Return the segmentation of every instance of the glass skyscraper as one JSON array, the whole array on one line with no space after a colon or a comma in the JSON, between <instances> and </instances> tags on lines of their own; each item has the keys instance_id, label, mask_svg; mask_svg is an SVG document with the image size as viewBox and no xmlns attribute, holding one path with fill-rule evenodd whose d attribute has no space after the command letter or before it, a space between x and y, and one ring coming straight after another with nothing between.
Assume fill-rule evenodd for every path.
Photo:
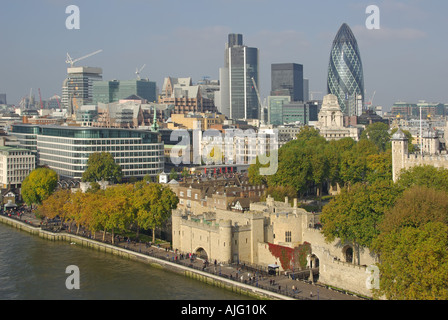
<instances>
[{"instance_id":1,"label":"glass skyscraper","mask_svg":"<svg viewBox=\"0 0 448 320\"><path fill-rule=\"evenodd\" d=\"M291 97L291 101L304 101L304 86L303 69L303 65L294 63L281 63L277 64L271 64L271 96L283 96L288 95Z\"/></svg>"},{"instance_id":2,"label":"glass skyscraper","mask_svg":"<svg viewBox=\"0 0 448 320\"><path fill-rule=\"evenodd\" d=\"M261 112L257 94L257 89L259 82L259 53L257 48L253 48L243 45L243 36L240 34L229 34L226 46L225 63L225 67L220 69L220 89L218 105L218 110L231 119L259 119Z\"/></svg>"},{"instance_id":3,"label":"glass skyscraper","mask_svg":"<svg viewBox=\"0 0 448 320\"><path fill-rule=\"evenodd\" d=\"M350 116L356 115L361 116L364 99L364 83L362 62L356 38L348 25L344 23L340 28L333 42L328 70L328 77L327 88L328 94L333 94L337 96L339 104L343 113Z\"/></svg>"}]
</instances>

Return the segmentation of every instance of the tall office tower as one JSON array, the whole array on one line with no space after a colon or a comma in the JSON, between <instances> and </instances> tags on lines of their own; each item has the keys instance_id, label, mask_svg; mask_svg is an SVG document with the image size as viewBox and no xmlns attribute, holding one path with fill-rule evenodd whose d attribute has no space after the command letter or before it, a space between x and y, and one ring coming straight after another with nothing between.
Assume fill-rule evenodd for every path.
<instances>
[{"instance_id":1,"label":"tall office tower","mask_svg":"<svg viewBox=\"0 0 448 320\"><path fill-rule=\"evenodd\" d=\"M334 94L338 99L339 104L344 115L353 116L360 116L362 113L362 106L364 103L364 83L362 62L359 49L354 35L348 25L344 23L340 28L333 42L328 70L328 77L327 88L328 94Z\"/></svg>"},{"instance_id":2,"label":"tall office tower","mask_svg":"<svg viewBox=\"0 0 448 320\"><path fill-rule=\"evenodd\" d=\"M6 103L7 105L6 94L0 94L0 106L1 104L5 104L6 106Z\"/></svg>"},{"instance_id":3,"label":"tall office tower","mask_svg":"<svg viewBox=\"0 0 448 320\"><path fill-rule=\"evenodd\" d=\"M68 109L70 115L74 113L78 107L92 103L92 90L93 82L102 80L102 68L84 67L72 67L67 69L67 78L64 80L62 90L62 107Z\"/></svg>"},{"instance_id":4,"label":"tall office tower","mask_svg":"<svg viewBox=\"0 0 448 320\"><path fill-rule=\"evenodd\" d=\"M257 92L259 85L259 53L257 48L253 48L243 45L243 36L240 34L229 34L225 52L225 64L224 68L220 68L220 91L217 95L218 100L217 105L219 111L232 119L260 119L261 114L260 105L261 103L258 98Z\"/></svg>"},{"instance_id":5,"label":"tall office tower","mask_svg":"<svg viewBox=\"0 0 448 320\"><path fill-rule=\"evenodd\" d=\"M309 80L310 79L304 79L303 92L303 97L304 95L303 101L309 101L310 99L309 81Z\"/></svg>"},{"instance_id":6,"label":"tall office tower","mask_svg":"<svg viewBox=\"0 0 448 320\"><path fill-rule=\"evenodd\" d=\"M283 63L279 64L271 64L271 96L283 96L288 95L291 97L291 101L304 101L304 88L303 69L303 65L294 63Z\"/></svg>"}]
</instances>

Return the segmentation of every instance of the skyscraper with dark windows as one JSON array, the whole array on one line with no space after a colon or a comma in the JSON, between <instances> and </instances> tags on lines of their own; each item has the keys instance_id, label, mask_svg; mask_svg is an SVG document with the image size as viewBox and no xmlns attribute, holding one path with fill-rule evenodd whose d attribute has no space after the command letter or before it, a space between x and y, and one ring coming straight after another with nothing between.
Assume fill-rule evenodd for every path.
<instances>
[{"instance_id":1,"label":"skyscraper with dark windows","mask_svg":"<svg viewBox=\"0 0 448 320\"><path fill-rule=\"evenodd\" d=\"M260 105L258 98L257 92L259 85L259 53L257 48L249 47L243 44L243 36L240 34L229 34L225 52L225 66L220 69L220 90L217 95L216 104L220 112L232 119L259 119L261 114Z\"/></svg>"},{"instance_id":2,"label":"skyscraper with dark windows","mask_svg":"<svg viewBox=\"0 0 448 320\"><path fill-rule=\"evenodd\" d=\"M271 65L271 96L290 96L292 101L304 101L304 86L303 69L303 65L294 63L278 63Z\"/></svg>"},{"instance_id":3,"label":"skyscraper with dark windows","mask_svg":"<svg viewBox=\"0 0 448 320\"><path fill-rule=\"evenodd\" d=\"M354 115L359 116L362 114L364 101L364 82L362 61L356 38L348 25L345 22L340 28L333 42L328 70L328 75L327 88L328 94L334 94L338 99L339 104L344 115L352 116Z\"/></svg>"}]
</instances>

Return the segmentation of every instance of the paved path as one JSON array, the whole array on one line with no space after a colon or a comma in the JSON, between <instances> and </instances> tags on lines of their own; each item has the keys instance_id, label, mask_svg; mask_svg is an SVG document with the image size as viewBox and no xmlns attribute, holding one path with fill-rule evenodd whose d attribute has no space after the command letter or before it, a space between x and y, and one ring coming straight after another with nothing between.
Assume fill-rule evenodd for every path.
<instances>
[{"instance_id":1,"label":"paved path","mask_svg":"<svg viewBox=\"0 0 448 320\"><path fill-rule=\"evenodd\" d=\"M233 280L260 287L264 289L291 296L297 299L316 300L361 300L361 298L330 289L318 283L314 284L299 280L294 280L284 275L256 275L254 272L242 266L233 265L215 265L211 262L204 271L215 274L224 276ZM197 269L202 270L204 266L204 260L197 258L193 260L187 259L180 260L180 254L166 248L154 246L149 246L144 243L136 243L121 240L119 243L115 242L116 245L138 252L150 255L165 260L176 261L184 265L190 265ZM40 226L40 220L35 217L33 213L25 212L21 217L20 221L31 223L36 226ZM97 232L95 240L102 241L102 232ZM108 233L106 237L106 242L111 243L111 237ZM249 281L249 278L256 276L256 280Z\"/></svg>"}]
</instances>

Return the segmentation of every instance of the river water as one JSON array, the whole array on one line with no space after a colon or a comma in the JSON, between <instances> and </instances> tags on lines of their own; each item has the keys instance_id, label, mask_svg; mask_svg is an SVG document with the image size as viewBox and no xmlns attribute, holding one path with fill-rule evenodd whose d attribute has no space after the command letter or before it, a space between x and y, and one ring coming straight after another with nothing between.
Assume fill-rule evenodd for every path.
<instances>
[{"instance_id":1,"label":"river water","mask_svg":"<svg viewBox=\"0 0 448 320\"><path fill-rule=\"evenodd\" d=\"M248 298L223 289L207 285L195 280L164 270L154 268L142 262L127 260L123 258L65 242L53 242L15 229L6 225L0 224L0 300L174 300L244 300ZM66 267L74 265L79 268L80 282L80 288L69 290L66 286L66 281L73 273L66 273Z\"/></svg>"}]
</instances>

